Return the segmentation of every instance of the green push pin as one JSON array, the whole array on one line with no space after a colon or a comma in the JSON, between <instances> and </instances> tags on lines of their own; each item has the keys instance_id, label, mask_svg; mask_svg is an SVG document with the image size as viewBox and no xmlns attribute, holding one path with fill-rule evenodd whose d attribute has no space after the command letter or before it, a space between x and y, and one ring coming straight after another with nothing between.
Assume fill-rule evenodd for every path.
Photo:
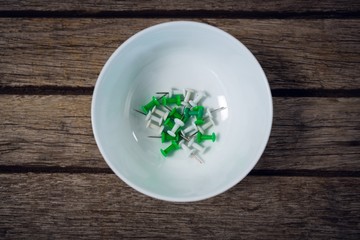
<instances>
[{"instance_id":1,"label":"green push pin","mask_svg":"<svg viewBox=\"0 0 360 240\"><path fill-rule=\"evenodd\" d=\"M179 106L181 106L182 99L181 96L183 95L176 95L172 97L176 99L176 102L175 103Z\"/></svg>"},{"instance_id":2,"label":"green push pin","mask_svg":"<svg viewBox=\"0 0 360 240\"><path fill-rule=\"evenodd\" d=\"M177 94L179 95L174 95L170 98L166 97L163 98L162 103L164 105L177 104L179 107L181 104L182 99L181 96L183 95L181 95Z\"/></svg>"},{"instance_id":3,"label":"green push pin","mask_svg":"<svg viewBox=\"0 0 360 240\"><path fill-rule=\"evenodd\" d=\"M192 107L191 110L194 111L198 111L200 107L201 106L194 106L196 107Z\"/></svg>"},{"instance_id":4,"label":"green push pin","mask_svg":"<svg viewBox=\"0 0 360 240\"><path fill-rule=\"evenodd\" d=\"M204 135L199 132L198 133L196 137L197 142L200 143L203 141L208 140L212 140L212 142L215 142L216 138L216 137L215 133L212 133L212 135Z\"/></svg>"},{"instance_id":5,"label":"green push pin","mask_svg":"<svg viewBox=\"0 0 360 240\"><path fill-rule=\"evenodd\" d=\"M190 116L183 115L181 119L184 123L185 125L187 123L190 118Z\"/></svg>"},{"instance_id":6,"label":"green push pin","mask_svg":"<svg viewBox=\"0 0 360 240\"><path fill-rule=\"evenodd\" d=\"M183 121L186 125L187 123L190 118L188 117L183 117L182 121Z\"/></svg>"},{"instance_id":7,"label":"green push pin","mask_svg":"<svg viewBox=\"0 0 360 240\"><path fill-rule=\"evenodd\" d=\"M178 112L176 107L174 108L173 108L169 114L170 117L172 118L176 118L181 119L182 117L182 115Z\"/></svg>"},{"instance_id":8,"label":"green push pin","mask_svg":"<svg viewBox=\"0 0 360 240\"><path fill-rule=\"evenodd\" d=\"M196 119L202 119L204 112L204 107L202 106L198 106L198 111L197 109L198 113L196 117L198 118Z\"/></svg>"},{"instance_id":9,"label":"green push pin","mask_svg":"<svg viewBox=\"0 0 360 240\"><path fill-rule=\"evenodd\" d=\"M172 152L176 151L176 150L180 149L180 147L178 143L175 142L177 141L172 141L172 144L170 145L165 149L160 149L161 152L164 157L166 157Z\"/></svg>"},{"instance_id":10,"label":"green push pin","mask_svg":"<svg viewBox=\"0 0 360 240\"><path fill-rule=\"evenodd\" d=\"M178 133L175 137L173 137L168 134L164 132L162 132L161 137L162 144L163 143L171 141L175 141L178 142L180 141L180 137Z\"/></svg>"},{"instance_id":11,"label":"green push pin","mask_svg":"<svg viewBox=\"0 0 360 240\"><path fill-rule=\"evenodd\" d=\"M195 107L191 110L193 111L189 111L189 115L194 116L195 116L199 119L201 119L203 117L204 111L204 107L202 106L199 106Z\"/></svg>"},{"instance_id":12,"label":"green push pin","mask_svg":"<svg viewBox=\"0 0 360 240\"><path fill-rule=\"evenodd\" d=\"M185 107L183 112L182 121L185 123L189 120L190 116L189 111L190 113L190 108Z\"/></svg>"},{"instance_id":13,"label":"green push pin","mask_svg":"<svg viewBox=\"0 0 360 240\"><path fill-rule=\"evenodd\" d=\"M173 120L171 118L167 118L167 120L162 124L168 129L172 129L173 128L175 124Z\"/></svg>"},{"instance_id":14,"label":"green push pin","mask_svg":"<svg viewBox=\"0 0 360 240\"><path fill-rule=\"evenodd\" d=\"M188 112L190 116L196 116L197 115L197 111L190 111Z\"/></svg>"},{"instance_id":15,"label":"green push pin","mask_svg":"<svg viewBox=\"0 0 360 240\"><path fill-rule=\"evenodd\" d=\"M180 101L184 100L184 96L181 94L176 94L172 95L172 98L176 97L174 98L179 99L180 99ZM179 107L181 105L181 101L179 105L178 103Z\"/></svg>"},{"instance_id":16,"label":"green push pin","mask_svg":"<svg viewBox=\"0 0 360 240\"><path fill-rule=\"evenodd\" d=\"M183 114L187 117L191 116L189 115L190 109L191 108L186 107L184 109L184 113Z\"/></svg>"},{"instance_id":17,"label":"green push pin","mask_svg":"<svg viewBox=\"0 0 360 240\"><path fill-rule=\"evenodd\" d=\"M197 119L194 123L197 125L202 125L206 122L202 119Z\"/></svg>"},{"instance_id":18,"label":"green push pin","mask_svg":"<svg viewBox=\"0 0 360 240\"><path fill-rule=\"evenodd\" d=\"M146 113L147 113L151 110L152 110L154 106L159 106L160 104L157 98L153 96L151 101L145 105L141 107L142 110Z\"/></svg>"}]
</instances>

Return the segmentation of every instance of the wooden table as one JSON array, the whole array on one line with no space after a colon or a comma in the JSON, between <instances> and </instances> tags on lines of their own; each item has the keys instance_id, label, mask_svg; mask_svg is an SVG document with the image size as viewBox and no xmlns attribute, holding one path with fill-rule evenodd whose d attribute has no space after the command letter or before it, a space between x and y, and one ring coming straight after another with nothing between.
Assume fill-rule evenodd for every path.
<instances>
[{"instance_id":1,"label":"wooden table","mask_svg":"<svg viewBox=\"0 0 360 240\"><path fill-rule=\"evenodd\" d=\"M172 237L186 239L360 239L360 15L360 1L333 0L320 2L307 0L295 1L284 0L270 1L189 1L97 1L85 0L78 4L68 0L57 1L33 0L13 1L5 0L0 3L0 239L90 239L155 238ZM178 204L152 199L133 190L112 173L99 153L92 134L90 118L90 106L94 84L105 61L120 44L136 32L155 24L180 19L200 21L216 26L235 36L251 50L263 67L270 82L274 103L274 121L272 133L266 151L251 174L230 190L214 198L194 203Z\"/></svg>"}]
</instances>

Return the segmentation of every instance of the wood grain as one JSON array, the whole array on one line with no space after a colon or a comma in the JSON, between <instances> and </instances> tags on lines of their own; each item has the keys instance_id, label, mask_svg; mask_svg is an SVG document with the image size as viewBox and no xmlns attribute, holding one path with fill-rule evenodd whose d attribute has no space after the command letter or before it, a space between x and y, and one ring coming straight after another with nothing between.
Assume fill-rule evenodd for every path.
<instances>
[{"instance_id":1,"label":"wood grain","mask_svg":"<svg viewBox=\"0 0 360 240\"><path fill-rule=\"evenodd\" d=\"M211 199L195 203L179 204L160 201L145 196L128 187L113 174L1 174L0 199L0 238L5 239L95 239L146 238L157 239L162 238L193 239L321 239L328 238L334 239L358 239L360 235L359 223L360 219L360 178L260 177L249 176L229 191Z\"/></svg>"},{"instance_id":2,"label":"wood grain","mask_svg":"<svg viewBox=\"0 0 360 240\"><path fill-rule=\"evenodd\" d=\"M107 168L107 166L99 153L93 137L90 119L90 110L91 96L26 96L0 95L0 103L2 107L0 117L0 166L18 166L29 167L33 166L90 167ZM255 169L259 170L322 170L359 171L360 147L360 98L274 98L274 118L272 134L265 153Z\"/></svg>"},{"instance_id":3,"label":"wood grain","mask_svg":"<svg viewBox=\"0 0 360 240\"><path fill-rule=\"evenodd\" d=\"M45 18L35 19L16 19L2 18L0 22L0 87L23 86L55 86L78 87L93 87L103 65L115 49L128 38L135 33L154 24L178 19L125 19L49 19ZM228 32L244 43L254 54L258 59L268 77L272 89L360 89L360 71L359 66L360 46L359 42L360 36L360 20L345 20L333 19L311 20L282 20L270 19L266 20L232 19L191 19L214 25Z\"/></svg>"},{"instance_id":4,"label":"wood grain","mask_svg":"<svg viewBox=\"0 0 360 240\"><path fill-rule=\"evenodd\" d=\"M139 238L164 239L360 239L360 94L360 17L360 1L348 0L333 0L316 2L308 0L240 1L231 0L223 1L106 0L60 1L28 0L13 1L5 0L0 2L0 239L118 239ZM211 24L228 32L245 44L254 54L264 68L274 94L274 118L272 134L264 154L252 174L228 191L216 197L200 202L184 204L159 201L143 195L130 188L111 172L99 152L92 133L90 118L91 92L102 66L117 47L136 32L155 24L175 20L193 20Z\"/></svg>"},{"instance_id":5,"label":"wood grain","mask_svg":"<svg viewBox=\"0 0 360 240\"><path fill-rule=\"evenodd\" d=\"M258 0L251 1L247 0L243 1L230 0L222 1L211 0L199 1L184 0L178 1L160 1L154 0L146 1L142 0L128 1L125 0L117 1L112 0L100 1L89 0L76 3L76 2L69 0L58 1L30 0L12 1L6 0L0 2L0 10L12 11L17 10L58 11L120 11L179 11L184 10L189 11L193 10L224 11L245 11L274 12L307 12L311 11L322 12L327 12L332 11L341 12L360 11L360 5L358 1L344 0L339 0L321 1L315 4L309 0L302 0L298 1L286 0L264 1Z\"/></svg>"}]
</instances>

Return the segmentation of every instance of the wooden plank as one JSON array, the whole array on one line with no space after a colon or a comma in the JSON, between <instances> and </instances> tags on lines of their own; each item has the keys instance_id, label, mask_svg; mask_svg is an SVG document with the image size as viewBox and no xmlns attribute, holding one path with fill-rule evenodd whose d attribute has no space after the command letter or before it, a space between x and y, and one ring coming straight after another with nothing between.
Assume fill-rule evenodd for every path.
<instances>
[{"instance_id":1,"label":"wooden plank","mask_svg":"<svg viewBox=\"0 0 360 240\"><path fill-rule=\"evenodd\" d=\"M92 167L107 168L106 164L99 153L92 134L90 115L91 96L26 96L0 95L0 103L2 107L0 117L0 166L51 166ZM274 98L274 123L270 140L264 155L256 167L259 170L316 170L356 171L360 170L358 162L360 158L360 110L359 112L360 98Z\"/></svg>"},{"instance_id":2,"label":"wooden plank","mask_svg":"<svg viewBox=\"0 0 360 240\"><path fill-rule=\"evenodd\" d=\"M90 115L91 96L0 96L1 100L2 112L0 116L1 122L1 149L0 154L1 164L8 165L17 164L21 165L61 166L99 166L104 167L106 166L99 153L92 133Z\"/></svg>"},{"instance_id":3,"label":"wooden plank","mask_svg":"<svg viewBox=\"0 0 360 240\"><path fill-rule=\"evenodd\" d=\"M291 99L283 98L274 98L274 113L273 128L267 148L261 160L256 167L260 169L311 169L334 170L360 170L357 163L360 158L360 98L353 99L309 98L310 99L298 98Z\"/></svg>"},{"instance_id":4,"label":"wooden plank","mask_svg":"<svg viewBox=\"0 0 360 240\"><path fill-rule=\"evenodd\" d=\"M70 0L56 1L58 2L39 0L32 0L10 1L0 1L0 10L4 10L11 11L15 10L58 11L115 11L119 12L128 11L178 11L191 10L224 11L239 11L244 12L248 11L271 12L330 12L328 11L342 12L359 11L360 5L358 1L350 0L339 0L321 1L316 4L309 0L293 1L287 0L263 1L259 0L249 1L250 0L242 1L231 0L223 1L210 0L200 1L183 0L181 1L158 1L154 0L146 1L142 0L128 1L123 0L119 1L110 0L102 1L87 0L80 3L75 3Z\"/></svg>"},{"instance_id":5,"label":"wooden plank","mask_svg":"<svg viewBox=\"0 0 360 240\"><path fill-rule=\"evenodd\" d=\"M248 177L229 191L218 196L204 201L184 204L176 204L152 199L136 192L128 187L113 174L1 174L0 209L0 238L5 239L93 239L148 238L157 239L167 237L182 239L325 239L359 239L360 204L359 200L360 188L360 178L258 177Z\"/></svg>"},{"instance_id":6,"label":"wooden plank","mask_svg":"<svg viewBox=\"0 0 360 240\"><path fill-rule=\"evenodd\" d=\"M122 42L135 33L145 28L158 23L182 19L124 19L49 19L45 18L35 19L6 19L0 19L0 87L23 86L52 86L93 87L103 65L111 54ZM360 37L360 20L345 20L333 19L311 20L282 20L270 19L266 20L242 19L192 19L218 26L233 35L244 43L256 56L267 74L272 89L360 89L360 71L358 67L360 51L359 41Z\"/></svg>"}]
</instances>

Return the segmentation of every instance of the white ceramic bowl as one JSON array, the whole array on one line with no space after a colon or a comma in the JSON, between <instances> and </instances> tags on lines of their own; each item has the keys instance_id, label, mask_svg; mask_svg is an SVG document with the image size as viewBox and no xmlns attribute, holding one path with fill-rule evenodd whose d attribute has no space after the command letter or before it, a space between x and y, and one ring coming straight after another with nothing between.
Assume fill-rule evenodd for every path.
<instances>
[{"instance_id":1,"label":"white ceramic bowl","mask_svg":"<svg viewBox=\"0 0 360 240\"><path fill-rule=\"evenodd\" d=\"M169 201L184 202L202 200L224 192L242 180L253 168L263 153L270 134L272 122L272 98L267 79L259 63L246 47L229 34L213 26L194 22L181 21L164 23L150 27L134 35L121 45L111 56L101 71L95 87L92 103L92 127L97 144L104 158L116 175L129 185L140 192L155 198ZM196 160L187 158L185 153L179 149L172 157L163 158L159 149L167 146L158 139L149 139L147 135L155 135L145 127L144 116L132 111L149 101L156 91L167 91L172 88L192 88L199 91L204 90L208 95L202 104L209 107L216 108L220 106L227 109L216 113L216 126L212 129L219 135L216 143L206 143L210 148L202 157L206 163L200 164Z\"/></svg>"}]
</instances>

